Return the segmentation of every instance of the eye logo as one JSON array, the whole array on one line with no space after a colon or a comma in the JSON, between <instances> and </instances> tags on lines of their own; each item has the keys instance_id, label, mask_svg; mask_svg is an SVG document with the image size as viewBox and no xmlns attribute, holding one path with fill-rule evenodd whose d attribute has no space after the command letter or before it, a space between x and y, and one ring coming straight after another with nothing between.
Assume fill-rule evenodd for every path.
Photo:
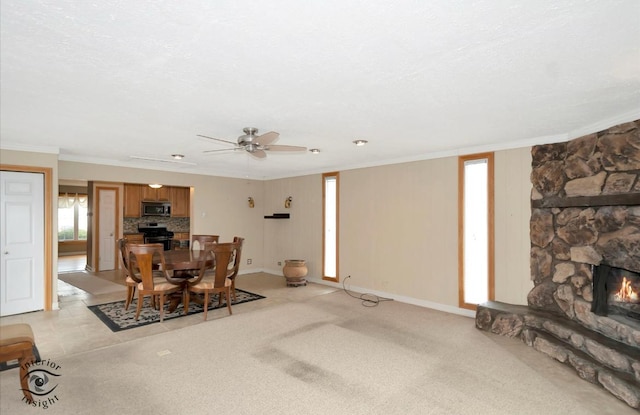
<instances>
[{"instance_id":1,"label":"eye logo","mask_svg":"<svg viewBox=\"0 0 640 415\"><path fill-rule=\"evenodd\" d=\"M33 394L31 395L43 396L53 392L58 385L57 383L51 382L49 376L56 377L60 375L54 373L47 370L43 369L36 368L28 372L27 376L29 376L29 391Z\"/></svg>"},{"instance_id":2,"label":"eye logo","mask_svg":"<svg viewBox=\"0 0 640 415\"><path fill-rule=\"evenodd\" d=\"M24 396L22 400L28 405L41 408L46 409L59 401L58 395L53 393L58 386L58 377L61 377L60 372L61 366L52 361L47 359L26 363L21 367L26 372L21 379L26 382L27 389L22 389Z\"/></svg>"}]
</instances>

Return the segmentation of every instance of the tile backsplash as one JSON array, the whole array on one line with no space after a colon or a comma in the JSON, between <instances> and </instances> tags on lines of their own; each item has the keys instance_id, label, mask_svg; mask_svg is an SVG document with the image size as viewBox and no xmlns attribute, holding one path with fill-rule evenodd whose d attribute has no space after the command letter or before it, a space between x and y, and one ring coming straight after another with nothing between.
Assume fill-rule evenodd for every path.
<instances>
[{"instance_id":1,"label":"tile backsplash","mask_svg":"<svg viewBox=\"0 0 640 415\"><path fill-rule=\"evenodd\" d=\"M174 218L157 216L159 217L147 216L149 217L137 218L124 218L123 227L123 233L138 233L138 225L146 225L152 222L166 224L168 230L174 232L190 232L190 218Z\"/></svg>"}]
</instances>

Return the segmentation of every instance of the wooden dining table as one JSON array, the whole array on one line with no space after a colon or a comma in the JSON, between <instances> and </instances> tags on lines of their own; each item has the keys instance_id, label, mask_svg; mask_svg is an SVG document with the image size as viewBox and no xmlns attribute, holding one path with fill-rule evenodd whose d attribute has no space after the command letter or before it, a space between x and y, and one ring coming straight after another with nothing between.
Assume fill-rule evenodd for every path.
<instances>
[{"instance_id":1,"label":"wooden dining table","mask_svg":"<svg viewBox=\"0 0 640 415\"><path fill-rule=\"evenodd\" d=\"M167 272L168 271L190 271L188 270L196 271L200 269L203 261L207 260L206 267L212 267L214 263L213 256L206 257L206 251L202 250L193 250L179 249L177 250L172 250L164 251L165 264ZM155 264L160 265L160 257L154 258Z\"/></svg>"},{"instance_id":2,"label":"wooden dining table","mask_svg":"<svg viewBox=\"0 0 640 415\"><path fill-rule=\"evenodd\" d=\"M180 249L176 250L168 250L163 252L164 260L164 264L169 275L167 278L170 283L182 286L179 295L172 296L170 301L169 312L173 312L181 303L184 290L188 289L188 283L197 276L204 261L207 268L212 268L214 264L214 260L212 256L207 256L207 251L201 250ZM153 257L154 265L162 266L160 257ZM198 296L193 298L195 304L200 302Z\"/></svg>"}]
</instances>

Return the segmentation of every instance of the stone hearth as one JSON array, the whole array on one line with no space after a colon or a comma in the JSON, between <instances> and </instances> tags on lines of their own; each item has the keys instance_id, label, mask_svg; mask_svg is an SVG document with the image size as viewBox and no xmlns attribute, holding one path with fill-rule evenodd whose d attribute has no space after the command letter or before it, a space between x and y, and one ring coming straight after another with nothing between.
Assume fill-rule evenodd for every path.
<instances>
[{"instance_id":1,"label":"stone hearth","mask_svg":"<svg viewBox=\"0 0 640 415\"><path fill-rule=\"evenodd\" d=\"M594 269L601 264L640 273L640 119L563 143L536 146L532 148L532 185L530 230L531 244L531 276L535 286L528 295L528 306L517 306L493 302L479 305L476 316L477 328L498 334L521 338L525 343L554 358L573 367L581 378L603 387L633 408L640 408L640 321L621 314L604 316L592 312Z\"/></svg>"}]
</instances>

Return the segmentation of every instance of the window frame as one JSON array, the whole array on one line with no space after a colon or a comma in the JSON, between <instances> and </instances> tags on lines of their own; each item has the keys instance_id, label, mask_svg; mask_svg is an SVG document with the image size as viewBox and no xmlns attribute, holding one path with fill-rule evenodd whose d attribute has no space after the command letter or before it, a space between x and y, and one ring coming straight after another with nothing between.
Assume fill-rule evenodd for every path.
<instances>
[{"instance_id":1,"label":"window frame","mask_svg":"<svg viewBox=\"0 0 640 415\"><path fill-rule=\"evenodd\" d=\"M322 173L322 219L323 217L322 228L322 280L335 282L339 282L339 210L340 202L339 204L340 187L339 172ZM335 231L335 273L335 277L327 276L325 267L326 249L327 211L327 203L326 186L327 178L335 178L336 184L335 189L336 193L335 198L335 212L336 216Z\"/></svg>"},{"instance_id":2,"label":"window frame","mask_svg":"<svg viewBox=\"0 0 640 415\"><path fill-rule=\"evenodd\" d=\"M495 301L495 228L494 223L495 211L494 156L493 152L480 153L467 155L458 157L458 281L459 307L466 309L473 310L477 310L477 305L465 302L465 265L464 261L465 255L464 225L465 187L465 163L469 161L487 159L487 217L487 267L488 301Z\"/></svg>"}]
</instances>

